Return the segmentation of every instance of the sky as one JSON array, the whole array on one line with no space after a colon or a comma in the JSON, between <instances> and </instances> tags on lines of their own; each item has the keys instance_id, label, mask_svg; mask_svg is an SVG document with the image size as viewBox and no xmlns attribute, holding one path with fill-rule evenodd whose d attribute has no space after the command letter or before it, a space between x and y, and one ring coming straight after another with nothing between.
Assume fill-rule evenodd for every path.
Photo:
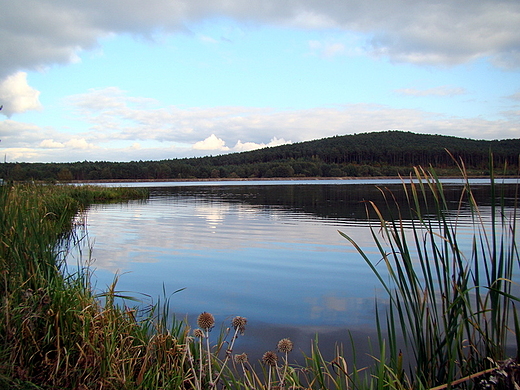
<instances>
[{"instance_id":1,"label":"sky","mask_svg":"<svg viewBox=\"0 0 520 390\"><path fill-rule=\"evenodd\" d=\"M7 162L141 161L225 154L340 135L392 130L490 140L520 137L520 0L88 0L0 0L0 112L0 156Z\"/></svg>"}]
</instances>

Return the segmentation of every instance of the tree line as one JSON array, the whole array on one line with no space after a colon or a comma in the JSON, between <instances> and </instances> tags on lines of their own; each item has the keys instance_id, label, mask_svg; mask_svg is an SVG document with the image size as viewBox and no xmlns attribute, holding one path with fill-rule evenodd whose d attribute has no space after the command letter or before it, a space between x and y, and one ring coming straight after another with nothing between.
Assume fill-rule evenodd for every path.
<instances>
[{"instance_id":1,"label":"tree line","mask_svg":"<svg viewBox=\"0 0 520 390\"><path fill-rule=\"evenodd\" d=\"M0 178L17 181L30 180L57 181L88 180L157 180L239 178L339 177L358 177L408 175L413 166L432 166L441 174L448 174L456 169L454 158L463 162L471 174L487 174L491 155L496 169L504 169L505 174L517 174L520 149L520 139L498 140L494 141L474 140L449 136L418 134L400 131L386 131L333 137L260 149L253 151L195 158L174 159L155 161L137 161L125 162L89 161L65 163L0 163Z\"/></svg>"}]
</instances>

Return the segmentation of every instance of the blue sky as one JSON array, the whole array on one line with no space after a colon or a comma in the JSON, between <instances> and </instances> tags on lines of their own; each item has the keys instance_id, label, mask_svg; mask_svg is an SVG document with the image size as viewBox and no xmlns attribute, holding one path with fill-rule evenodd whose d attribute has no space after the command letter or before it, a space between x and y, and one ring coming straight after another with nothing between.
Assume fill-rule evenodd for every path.
<instances>
[{"instance_id":1,"label":"blue sky","mask_svg":"<svg viewBox=\"0 0 520 390\"><path fill-rule=\"evenodd\" d=\"M201 0L151 0L147 2L106 0L77 1L61 0L0 0L0 119L0 150L6 161L49 162L95 160L122 161L149 160L221 154L332 136L394 129L431 134L442 134L478 139L520 138L520 2L483 0L468 3L450 0L428 1L395 0L335 1L216 0L208 4Z\"/></svg>"}]
</instances>

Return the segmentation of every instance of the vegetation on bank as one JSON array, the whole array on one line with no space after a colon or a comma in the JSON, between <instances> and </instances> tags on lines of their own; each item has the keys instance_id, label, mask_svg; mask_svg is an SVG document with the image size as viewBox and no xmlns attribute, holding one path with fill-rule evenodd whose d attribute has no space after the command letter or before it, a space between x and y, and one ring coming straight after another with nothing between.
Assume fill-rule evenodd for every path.
<instances>
[{"instance_id":1,"label":"vegetation on bank","mask_svg":"<svg viewBox=\"0 0 520 390\"><path fill-rule=\"evenodd\" d=\"M400 131L378 132L340 136L267 148L245 152L198 158L173 159L157 161L111 162L103 161L88 161L69 163L0 163L0 178L17 181L33 180L38 181L103 180L163 180L225 178L325 177L356 177L409 175L415 166L433 166L439 175L458 175L458 168L446 152L447 149L452 155L465 161L467 172L472 175L489 175L490 150L493 154L493 164L500 169L508 164L504 174L515 174L518 170L518 152L520 148L520 139L499 140L495 141L474 140L447 136L418 134Z\"/></svg>"},{"instance_id":2,"label":"vegetation on bank","mask_svg":"<svg viewBox=\"0 0 520 390\"><path fill-rule=\"evenodd\" d=\"M208 389L219 388L242 389L388 389L499 388L516 389L519 383L515 356L508 360L508 346L518 349L520 334L514 302L518 301L513 285L520 263L516 239L517 205L506 209L498 192L493 194L492 220L489 224L473 198L469 182L461 192L459 213L469 207L474 218L473 244L468 248L460 247L457 232L457 213L447 206L442 187L434 173L415 169L415 182L403 181L413 221L398 215L383 219L371 229L374 241L381 252L376 256L366 253L344 232L340 233L359 250L361 256L379 277L390 299L389 311L378 316L379 339L373 346L374 363L369 367L361 367L345 358L340 347L330 362L321 355L317 339L302 366L290 365L288 357L294 351L291 339L281 339L277 346L267 346L261 362L249 362L246 355L234 350L237 337L247 337L247 318L236 317L217 332L213 315L202 312L193 328L184 321L172 320L167 299L151 307L141 308L117 304L116 283L107 292L96 296L90 286L90 271L86 267L70 275L64 267L61 250L72 234L71 222L84 205L110 197L89 194L108 190L89 187L18 185L0 187L0 286L2 293L0 308L0 387L17 389ZM385 202L394 203L392 193L382 188L383 202L374 200L367 203L367 213L381 217ZM428 209L424 197L434 197L436 207ZM491 187L499 189L491 176ZM405 343L397 345L402 333Z\"/></svg>"},{"instance_id":3,"label":"vegetation on bank","mask_svg":"<svg viewBox=\"0 0 520 390\"><path fill-rule=\"evenodd\" d=\"M101 358L91 353L91 339L108 336L110 332L96 334L96 324L104 323L98 301L92 295L88 279L88 270L83 270L71 276L66 273L61 243L67 242L73 232L73 224L75 215L93 202L119 201L148 197L147 190L143 189L75 186L3 185L0 189L0 289L2 298L0 304L0 388L34 388L29 383L67 387L79 379L71 372L84 369L82 375L88 375L87 370L97 370L95 365L88 360ZM117 326L116 321L105 326Z\"/></svg>"}]
</instances>

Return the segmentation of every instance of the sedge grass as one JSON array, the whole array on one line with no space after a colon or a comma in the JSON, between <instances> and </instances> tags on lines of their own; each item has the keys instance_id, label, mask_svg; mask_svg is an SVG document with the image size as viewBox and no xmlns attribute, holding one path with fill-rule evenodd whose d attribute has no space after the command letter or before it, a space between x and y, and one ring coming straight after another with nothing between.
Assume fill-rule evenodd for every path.
<instances>
[{"instance_id":1,"label":"sedge grass","mask_svg":"<svg viewBox=\"0 0 520 390\"><path fill-rule=\"evenodd\" d=\"M520 261L516 240L517 203L511 208L505 208L504 200L498 193L499 187L491 175L491 222L487 223L481 209L475 200L470 183L461 164L465 184L456 213L451 212L444 194L443 185L435 173L418 168L412 181L402 180L409 210L413 211L412 221L405 221L399 211L390 217L373 201L367 202L367 213L378 216L379 224L371 229L372 237L378 249L378 257L375 261L347 234L339 232L354 245L378 278L390 299L390 307L386 315L386 326L378 322L380 341L385 345L382 334L386 332L387 342L386 359L379 358L377 368L386 367L398 378L402 375L402 357L405 353L410 365L405 385L411 388L429 388L456 383L460 386L470 386L468 382L459 380L498 366L507 356L506 347L509 341L514 341L518 331L513 324L514 304L519 298L512 295L512 285L519 270ZM458 237L458 215L462 215L465 205L469 206L474 228L471 248L463 248ZM384 202L398 206L390 191L381 188ZM396 342L399 328L406 343L398 349ZM374 375L380 382L390 384L380 371ZM428 208L426 198L433 198L434 208Z\"/></svg>"}]
</instances>

